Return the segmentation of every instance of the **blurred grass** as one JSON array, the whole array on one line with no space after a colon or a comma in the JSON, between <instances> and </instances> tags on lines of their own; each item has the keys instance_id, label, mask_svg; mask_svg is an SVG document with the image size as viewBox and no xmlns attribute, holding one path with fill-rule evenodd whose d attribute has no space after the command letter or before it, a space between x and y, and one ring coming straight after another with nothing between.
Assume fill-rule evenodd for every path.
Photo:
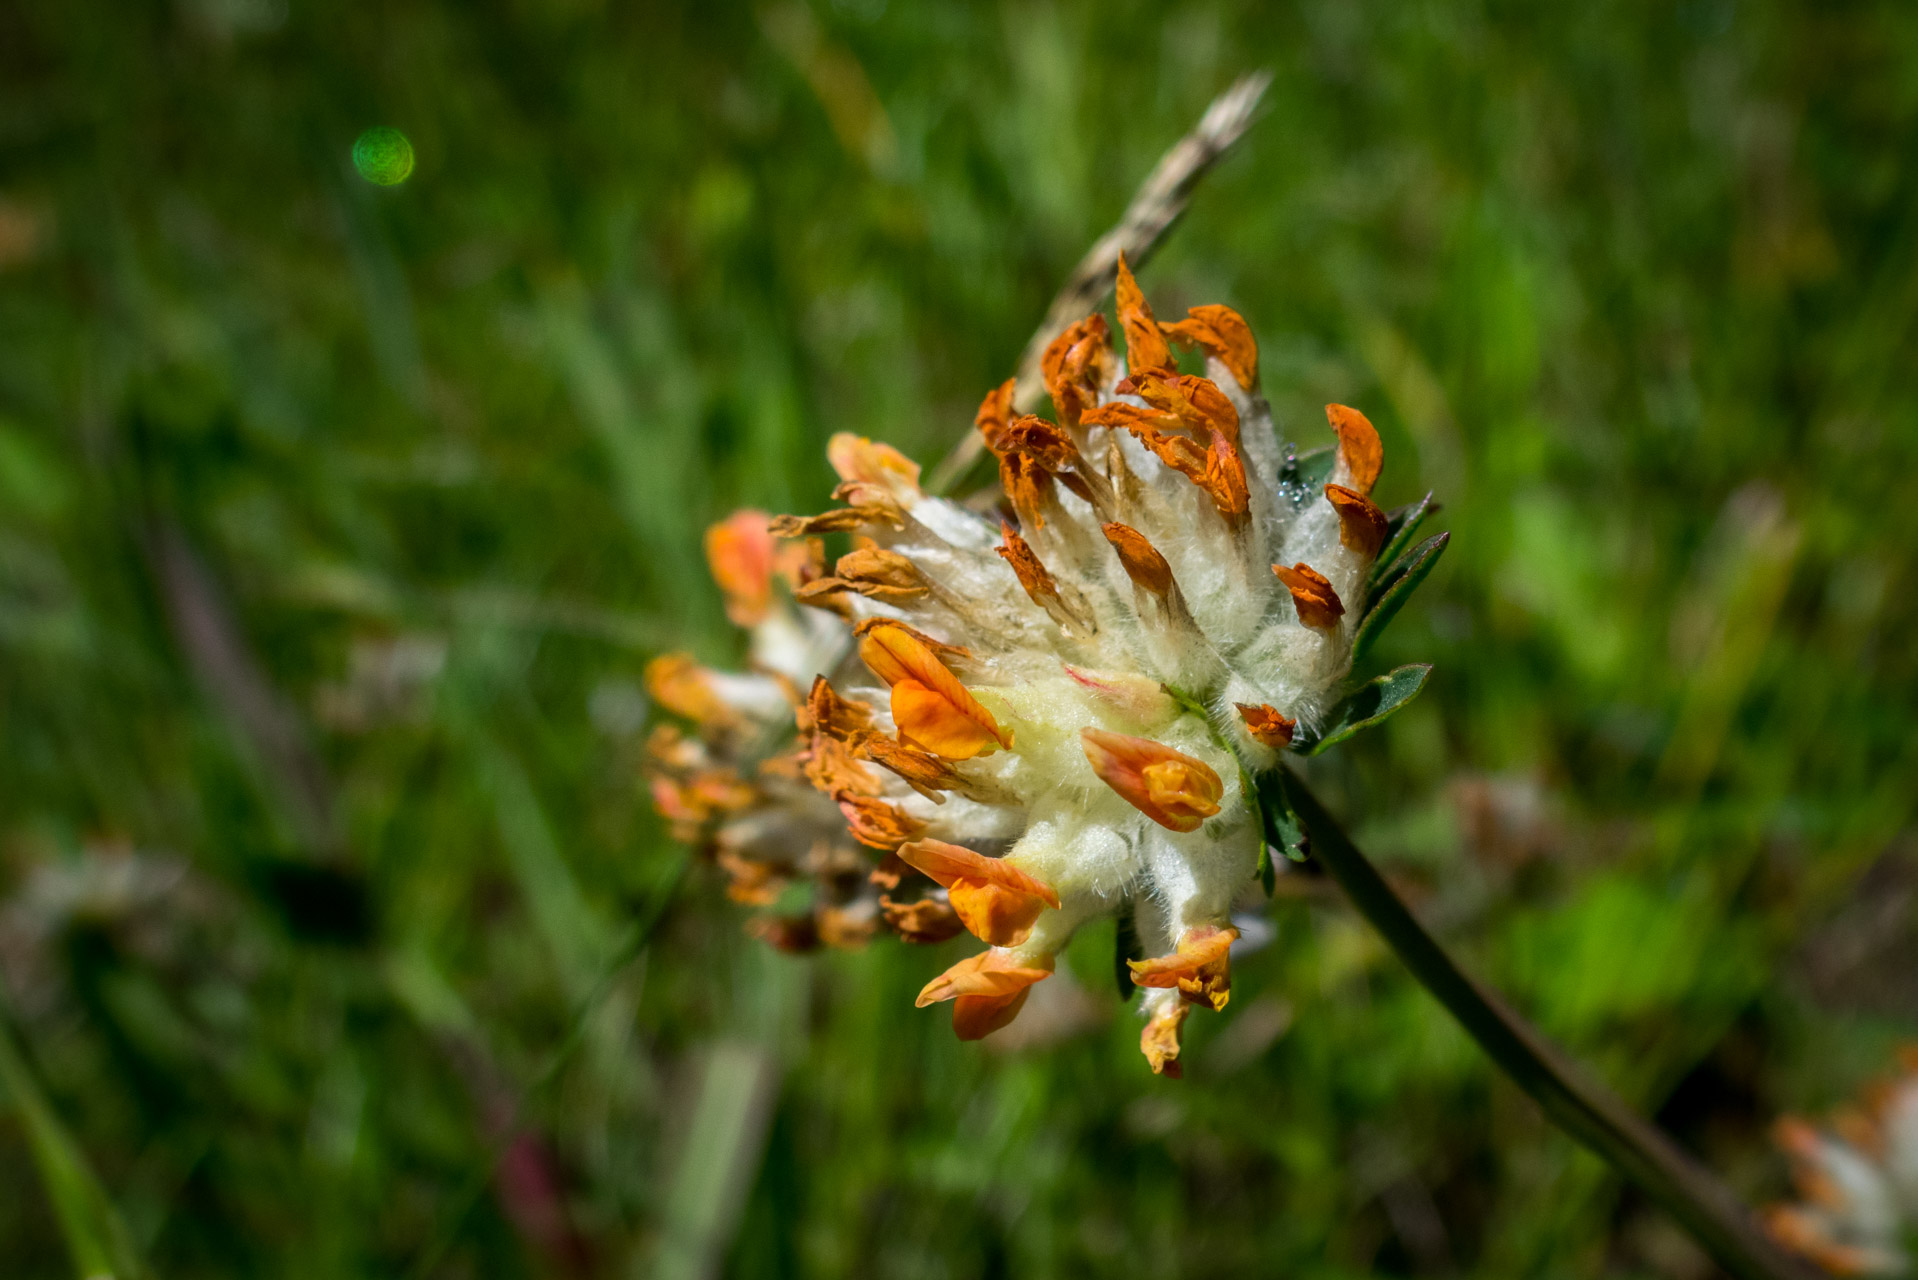
<instances>
[{"instance_id":1,"label":"blurred grass","mask_svg":"<svg viewBox=\"0 0 1918 1280\"><path fill-rule=\"evenodd\" d=\"M399 1273L454 1232L436 1275L636 1275L689 1233L735 1275L1706 1274L1684 1244L1518 1099L1340 906L1309 887L1274 904L1277 940L1243 965L1231 1013L1195 1021L1192 1079L1150 1079L1110 998L1099 938L1074 949L1093 1028L1048 1050L963 1047L910 997L951 956L887 946L795 962L753 945L699 873L582 1027L580 1051L517 1113L618 936L677 864L637 785L644 658L667 645L737 657L698 554L698 530L737 504L812 510L828 491L824 438L850 428L935 458L1009 369L1059 279L1211 95L1250 66L1275 70L1267 117L1208 184L1145 282L1162 309L1225 300L1252 320L1281 420L1312 441L1327 400L1361 405L1386 433L1388 501L1439 490L1452 549L1371 660L1438 664L1419 703L1316 765L1314 777L1475 966L1756 1197L1783 1187L1763 1134L1773 1112L1834 1102L1918 1028L1914 552L1918 544L1918 14L1898 3L1290 4L1254 14L1221 4L606 6L591 1L314 7L275 0L19 1L0 19L0 966L56 1113L161 1275ZM17 1110L0 1119L0 1239L20 1276L72 1270ZM718 1101L750 1056L778 1087L738 1204L692 1203L690 1187L732 1188ZM383 123L413 140L416 172L384 190L353 175L352 139ZM509 1149L470 1215L460 1196Z\"/></svg>"}]
</instances>

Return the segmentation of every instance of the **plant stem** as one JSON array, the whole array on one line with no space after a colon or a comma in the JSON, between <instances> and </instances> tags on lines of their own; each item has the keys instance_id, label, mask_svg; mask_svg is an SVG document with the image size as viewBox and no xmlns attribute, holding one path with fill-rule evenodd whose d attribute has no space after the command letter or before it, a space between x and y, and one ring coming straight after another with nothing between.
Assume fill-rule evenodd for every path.
<instances>
[{"instance_id":1,"label":"plant stem","mask_svg":"<svg viewBox=\"0 0 1918 1280\"><path fill-rule=\"evenodd\" d=\"M1276 785L1307 833L1312 854L1423 986L1451 1013L1495 1063L1569 1135L1615 1167L1665 1208L1720 1265L1742 1280L1813 1280L1817 1273L1770 1241L1738 1198L1708 1170L1603 1085L1595 1081L1496 996L1467 975L1421 924L1311 791L1290 769L1282 768L1260 780L1262 790Z\"/></svg>"}]
</instances>

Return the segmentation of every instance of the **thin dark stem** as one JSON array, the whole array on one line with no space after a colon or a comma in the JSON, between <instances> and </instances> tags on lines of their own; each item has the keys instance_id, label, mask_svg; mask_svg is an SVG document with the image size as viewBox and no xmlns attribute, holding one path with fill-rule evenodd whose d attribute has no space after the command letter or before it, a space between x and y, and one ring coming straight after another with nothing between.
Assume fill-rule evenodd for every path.
<instances>
[{"instance_id":1,"label":"thin dark stem","mask_svg":"<svg viewBox=\"0 0 1918 1280\"><path fill-rule=\"evenodd\" d=\"M1610 1091L1587 1074L1491 992L1467 975L1420 923L1317 798L1288 768L1267 778L1277 782L1308 835L1311 852L1415 976L1510 1077L1569 1135L1606 1160L1666 1209L1721 1266L1742 1280L1814 1280L1816 1273L1766 1238L1745 1206L1716 1177Z\"/></svg>"}]
</instances>

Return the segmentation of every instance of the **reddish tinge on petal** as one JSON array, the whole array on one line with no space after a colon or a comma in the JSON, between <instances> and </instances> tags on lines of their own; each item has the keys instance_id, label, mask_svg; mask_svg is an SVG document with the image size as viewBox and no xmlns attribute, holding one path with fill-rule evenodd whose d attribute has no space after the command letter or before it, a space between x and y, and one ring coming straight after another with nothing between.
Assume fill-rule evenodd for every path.
<instances>
[{"instance_id":1,"label":"reddish tinge on petal","mask_svg":"<svg viewBox=\"0 0 1918 1280\"><path fill-rule=\"evenodd\" d=\"M1296 732L1296 720L1283 716L1268 704L1240 704L1235 704L1251 737L1262 744L1275 750L1282 750L1290 744Z\"/></svg>"},{"instance_id":2,"label":"reddish tinge on petal","mask_svg":"<svg viewBox=\"0 0 1918 1280\"><path fill-rule=\"evenodd\" d=\"M1152 740L1087 727L1081 731L1082 747L1096 774L1130 804L1164 827L1182 833L1197 830L1206 819L1218 813L1224 788L1218 774L1204 762Z\"/></svg>"},{"instance_id":3,"label":"reddish tinge on petal","mask_svg":"<svg viewBox=\"0 0 1918 1280\"><path fill-rule=\"evenodd\" d=\"M1338 437L1337 460L1333 476L1334 481L1363 495L1370 494L1382 469L1383 456L1382 445L1376 430L1363 413L1346 406L1331 404L1326 407L1328 419Z\"/></svg>"},{"instance_id":4,"label":"reddish tinge on petal","mask_svg":"<svg viewBox=\"0 0 1918 1280\"><path fill-rule=\"evenodd\" d=\"M870 630L860 639L860 654L870 668L892 687L892 711L901 739L952 760L969 759L996 745L1011 749L1012 737L926 646L905 628L884 624Z\"/></svg>"},{"instance_id":5,"label":"reddish tinge on petal","mask_svg":"<svg viewBox=\"0 0 1918 1280\"><path fill-rule=\"evenodd\" d=\"M1118 257L1115 287L1117 309L1127 344L1127 370L1134 374L1146 369L1167 367L1173 363L1170 350L1132 273L1123 253Z\"/></svg>"},{"instance_id":6,"label":"reddish tinge on petal","mask_svg":"<svg viewBox=\"0 0 1918 1280\"><path fill-rule=\"evenodd\" d=\"M1324 488L1324 495L1337 513L1340 523L1341 544L1369 559L1375 557L1389 535L1389 522L1382 510L1361 493L1337 484L1327 484Z\"/></svg>"},{"instance_id":7,"label":"reddish tinge on petal","mask_svg":"<svg viewBox=\"0 0 1918 1280\"><path fill-rule=\"evenodd\" d=\"M958 845L927 839L900 846L899 857L947 889L952 906L969 931L994 946L1016 946L1026 939L1034 922L1046 907L1058 908L1061 900L1049 886L1000 859L988 857Z\"/></svg>"},{"instance_id":8,"label":"reddish tinge on petal","mask_svg":"<svg viewBox=\"0 0 1918 1280\"><path fill-rule=\"evenodd\" d=\"M1181 1030L1189 1011L1187 1004L1182 1000L1154 1011L1141 1034L1141 1050L1154 1073L1177 1079L1183 1074L1178 1060L1181 1050Z\"/></svg>"},{"instance_id":9,"label":"reddish tinge on petal","mask_svg":"<svg viewBox=\"0 0 1918 1280\"><path fill-rule=\"evenodd\" d=\"M1128 961L1133 980L1139 986L1158 988L1177 988L1188 1002L1206 1004L1215 1011L1222 1010L1228 1001L1230 985L1229 947L1238 936L1236 928L1206 926L1188 930L1180 940L1175 954L1141 961Z\"/></svg>"},{"instance_id":10,"label":"reddish tinge on petal","mask_svg":"<svg viewBox=\"0 0 1918 1280\"><path fill-rule=\"evenodd\" d=\"M770 518L764 511L750 510L739 511L705 530L704 547L710 569L724 596L728 618L737 626L752 627L764 620L770 608L776 545L768 527Z\"/></svg>"},{"instance_id":11,"label":"reddish tinge on petal","mask_svg":"<svg viewBox=\"0 0 1918 1280\"><path fill-rule=\"evenodd\" d=\"M923 988L916 1001L918 1008L946 1000L956 1000L953 1018L955 1032L961 1040L978 1040L1010 1023L1022 1007L1032 985L1052 975L1051 960L1044 960L1045 967L1028 967L1002 951L991 950L958 962Z\"/></svg>"},{"instance_id":12,"label":"reddish tinge on petal","mask_svg":"<svg viewBox=\"0 0 1918 1280\"><path fill-rule=\"evenodd\" d=\"M1301 561L1290 568L1274 564L1273 571L1290 591L1301 622L1309 628L1334 628L1345 613L1343 604L1327 579Z\"/></svg>"}]
</instances>

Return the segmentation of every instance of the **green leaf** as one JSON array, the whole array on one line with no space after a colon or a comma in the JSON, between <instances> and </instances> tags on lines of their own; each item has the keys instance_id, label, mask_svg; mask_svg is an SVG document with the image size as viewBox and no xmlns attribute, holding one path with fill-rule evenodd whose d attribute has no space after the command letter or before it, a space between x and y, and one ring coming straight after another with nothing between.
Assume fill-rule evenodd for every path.
<instances>
[{"instance_id":1,"label":"green leaf","mask_svg":"<svg viewBox=\"0 0 1918 1280\"><path fill-rule=\"evenodd\" d=\"M1394 510L1387 517L1388 531L1386 540L1372 566L1368 581L1375 584L1387 575L1409 546L1426 519L1441 509L1429 492L1417 502Z\"/></svg>"},{"instance_id":2,"label":"green leaf","mask_svg":"<svg viewBox=\"0 0 1918 1280\"><path fill-rule=\"evenodd\" d=\"M1408 664L1376 678L1361 687L1343 701L1335 710L1328 725L1321 736L1304 744L1295 743L1293 749L1307 755L1315 755L1369 727L1386 719L1412 700L1422 689L1431 669L1431 664Z\"/></svg>"},{"instance_id":3,"label":"green leaf","mask_svg":"<svg viewBox=\"0 0 1918 1280\"><path fill-rule=\"evenodd\" d=\"M1276 773L1260 779L1258 791L1267 845L1279 851L1290 861L1300 863L1308 861L1308 843L1305 829L1280 786L1276 785Z\"/></svg>"},{"instance_id":4,"label":"green leaf","mask_svg":"<svg viewBox=\"0 0 1918 1280\"><path fill-rule=\"evenodd\" d=\"M27 1058L16 1048L8 1022L0 1017L0 1099L10 1100L20 1117L28 1144L80 1280L139 1280L147 1274L119 1212L94 1173L84 1153L41 1088Z\"/></svg>"},{"instance_id":5,"label":"green leaf","mask_svg":"<svg viewBox=\"0 0 1918 1280\"><path fill-rule=\"evenodd\" d=\"M1302 454L1294 454L1281 466L1275 484L1281 496L1296 509L1320 496L1336 462L1336 449L1328 445Z\"/></svg>"},{"instance_id":6,"label":"green leaf","mask_svg":"<svg viewBox=\"0 0 1918 1280\"><path fill-rule=\"evenodd\" d=\"M1422 582L1428 577L1449 541L1450 532L1435 535L1418 546L1378 583L1369 592L1368 607L1355 636L1353 650L1353 662L1362 660L1378 637Z\"/></svg>"},{"instance_id":7,"label":"green leaf","mask_svg":"<svg viewBox=\"0 0 1918 1280\"><path fill-rule=\"evenodd\" d=\"M1114 977L1120 999L1125 1001L1130 999L1135 989L1128 960L1144 960L1145 955L1137 933L1132 907L1129 903L1117 913L1114 955Z\"/></svg>"}]
</instances>

